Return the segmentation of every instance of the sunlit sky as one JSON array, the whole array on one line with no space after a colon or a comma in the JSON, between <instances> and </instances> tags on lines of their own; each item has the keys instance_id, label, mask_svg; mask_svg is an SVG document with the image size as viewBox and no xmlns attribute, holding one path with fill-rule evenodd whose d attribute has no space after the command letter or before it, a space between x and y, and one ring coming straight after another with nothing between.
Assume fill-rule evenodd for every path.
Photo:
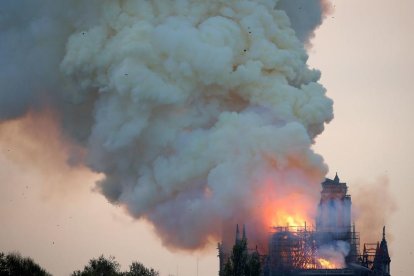
<instances>
[{"instance_id":1,"label":"sunlit sky","mask_svg":"<svg viewBox=\"0 0 414 276\"><path fill-rule=\"evenodd\" d=\"M333 2L335 9L316 33L310 53L309 65L322 71L321 83L326 87L329 97L333 99L335 118L316 141L313 149L323 156L330 169L328 177L333 177L337 171L341 180L348 183L355 206L372 205L369 216L376 217L375 225L386 224L392 261L391 270L393 275L411 275L414 241L410 235L414 227L413 199L414 168L412 158L414 151L413 109L414 95L411 90L414 59L414 33L411 29L414 25L414 2L410 0L387 1L383 0L338 0ZM108 203L102 195L93 191L94 182L101 177L83 168L71 168L66 165L66 157L57 131L42 131L42 125L31 127L31 118L9 122L0 126L0 251L18 251L30 257L55 275L67 275L76 269L80 269L93 257L114 255L124 270L135 259L160 271L162 276L170 274L188 276L197 274L201 276L217 275L218 265L216 244L211 244L210 248L200 253L171 252L164 248L148 223L131 219L122 209ZM361 236L373 238L366 243L381 239L381 226L376 231ZM45 125L50 125L50 118L45 117ZM368 214L357 214L363 218Z\"/></svg>"}]
</instances>

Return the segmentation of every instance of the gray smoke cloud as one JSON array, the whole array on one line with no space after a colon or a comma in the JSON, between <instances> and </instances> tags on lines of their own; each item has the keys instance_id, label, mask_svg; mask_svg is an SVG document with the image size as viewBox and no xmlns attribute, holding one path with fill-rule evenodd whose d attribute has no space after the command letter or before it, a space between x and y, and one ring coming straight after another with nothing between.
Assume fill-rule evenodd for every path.
<instances>
[{"instance_id":1,"label":"gray smoke cloud","mask_svg":"<svg viewBox=\"0 0 414 276\"><path fill-rule=\"evenodd\" d=\"M261 207L256 204L270 184L275 198L305 193L317 201L320 182L327 170L321 157L311 150L313 140L333 117L332 102L325 94L325 90L318 82L321 73L306 66L307 56L304 46L323 17L323 1L273 1L269 0L243 1L206 0L148 1L69 1L5 1L0 3L0 56L2 63L0 82L0 120L9 120L23 115L30 109L50 108L60 113L62 126L66 134L87 149L86 164L93 170L104 174L104 178L96 186L110 202L124 206L132 216L150 221L167 246L192 249L202 247L213 239L219 239L222 228L239 219L250 225L253 238L258 230L254 228Z\"/></svg>"},{"instance_id":2,"label":"gray smoke cloud","mask_svg":"<svg viewBox=\"0 0 414 276\"><path fill-rule=\"evenodd\" d=\"M307 0L280 0L278 3L277 8L284 10L287 14L291 22L291 26L295 31L298 38L305 43L309 43L310 39L313 38L315 29L320 26L326 14L332 10L332 6L329 1L325 0L321 1Z\"/></svg>"}]
</instances>

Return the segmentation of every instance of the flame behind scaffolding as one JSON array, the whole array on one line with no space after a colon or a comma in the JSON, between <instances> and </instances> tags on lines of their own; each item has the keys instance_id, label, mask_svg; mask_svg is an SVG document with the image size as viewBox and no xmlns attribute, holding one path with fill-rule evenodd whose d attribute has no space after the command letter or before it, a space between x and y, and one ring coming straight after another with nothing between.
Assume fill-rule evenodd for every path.
<instances>
[{"instance_id":1,"label":"flame behind scaffolding","mask_svg":"<svg viewBox=\"0 0 414 276\"><path fill-rule=\"evenodd\" d=\"M270 239L269 248L269 253L267 261L267 267L272 271L288 271L306 269L339 269L344 267L344 263L339 260L327 258L323 256L321 248L325 245L334 243L340 241L350 244L350 251L346 259L346 263L356 262L359 256L359 233L353 228L348 229L348 231L328 232L317 231L314 227L307 227L305 223L305 226L297 226L273 227Z\"/></svg>"},{"instance_id":2,"label":"flame behind scaffolding","mask_svg":"<svg viewBox=\"0 0 414 276\"><path fill-rule=\"evenodd\" d=\"M304 226L273 226L268 234L269 241L267 251L260 256L264 276L298 275L303 276L308 275L318 276L322 275L377 276L390 276L390 264L391 260L389 256L387 242L385 238L385 227L384 225L382 241L375 244L364 244L362 256L360 252L360 235L355 229L355 224L351 225L351 196L347 194L348 187L345 182L341 182L337 174L333 180L326 178L322 185L321 197L316 218L316 226L307 226L305 221ZM224 275L223 269L230 256L223 246L219 243L220 275ZM240 233L237 228L236 233L236 244ZM245 231L243 226L243 237L246 238ZM256 246L255 252L259 254Z\"/></svg>"}]
</instances>

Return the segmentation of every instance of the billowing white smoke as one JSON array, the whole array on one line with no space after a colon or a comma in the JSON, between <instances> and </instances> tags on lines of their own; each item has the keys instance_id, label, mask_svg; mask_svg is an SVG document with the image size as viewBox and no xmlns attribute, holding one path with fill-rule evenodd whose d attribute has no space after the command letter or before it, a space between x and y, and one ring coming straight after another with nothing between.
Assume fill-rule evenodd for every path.
<instances>
[{"instance_id":1,"label":"billowing white smoke","mask_svg":"<svg viewBox=\"0 0 414 276\"><path fill-rule=\"evenodd\" d=\"M324 88L317 83L320 73L306 66L307 56L303 44L322 19L322 1L308 1L309 9L304 15L312 18L310 25L298 24L298 38L285 11L296 5L297 1L247 0L149 0L125 1L103 0L90 2L84 11L81 1L25 1L26 5L36 2L48 12L38 9L34 19L15 30L11 18L0 18L10 26L0 39L6 37L11 45L0 45L1 57L16 48L5 62L13 64L12 58L34 50L24 38L33 38L33 46L45 56L41 58L33 51L33 61L23 60L12 69L1 69L8 77L1 76L0 106L2 119L17 117L34 104L47 102L48 106L60 111L65 131L88 149L87 163L93 170L106 174L97 187L111 202L122 205L136 218L144 218L151 221L167 246L196 249L221 236L221 229L237 220L253 225L257 219L252 216L259 212L264 190L270 183L276 199L293 194L306 194L317 199L320 181L326 172L322 158L310 150L314 137L323 131L324 124L332 119L332 101L326 97ZM12 10L18 5L6 0L2 6ZM43 33L37 35L31 28L39 25ZM61 42L67 42L65 51ZM40 86L33 89L32 82ZM68 16L62 10L70 11Z\"/></svg>"}]
</instances>

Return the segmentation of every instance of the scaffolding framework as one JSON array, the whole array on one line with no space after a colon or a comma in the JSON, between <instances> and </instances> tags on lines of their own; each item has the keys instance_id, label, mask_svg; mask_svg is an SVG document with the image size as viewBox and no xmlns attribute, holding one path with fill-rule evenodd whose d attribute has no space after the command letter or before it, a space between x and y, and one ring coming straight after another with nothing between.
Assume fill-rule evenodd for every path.
<instances>
[{"instance_id":1,"label":"scaffolding framework","mask_svg":"<svg viewBox=\"0 0 414 276\"><path fill-rule=\"evenodd\" d=\"M322 264L318 261L321 257L319 253L320 248L325 245L340 241L347 242L350 246L350 251L347 257L346 263L356 262L360 259L359 248L359 233L355 231L353 227L346 230L331 232L324 232L318 231L313 227L309 227L305 226L297 226L273 227L271 232L269 245L268 268L272 271L288 271L306 269L323 269Z\"/></svg>"},{"instance_id":2,"label":"scaffolding framework","mask_svg":"<svg viewBox=\"0 0 414 276\"><path fill-rule=\"evenodd\" d=\"M364 246L363 252L361 258L361 264L366 267L372 270L376 253L377 253L378 247L379 246L378 243L365 243Z\"/></svg>"}]
</instances>

